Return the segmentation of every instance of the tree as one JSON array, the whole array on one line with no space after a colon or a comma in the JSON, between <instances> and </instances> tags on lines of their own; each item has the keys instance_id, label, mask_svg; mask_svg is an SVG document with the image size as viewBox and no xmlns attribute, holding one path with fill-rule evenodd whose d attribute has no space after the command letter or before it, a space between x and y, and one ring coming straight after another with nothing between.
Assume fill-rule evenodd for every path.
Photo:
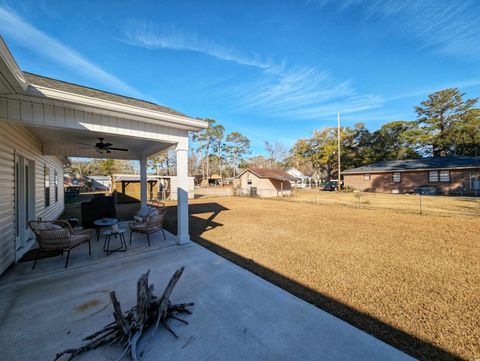
<instances>
[{"instance_id":1,"label":"tree","mask_svg":"<svg viewBox=\"0 0 480 361\"><path fill-rule=\"evenodd\" d=\"M370 162L371 156L370 148L371 150L371 134L363 123L358 123L351 127L341 128L342 135L341 140L341 160L343 169L357 167Z\"/></svg>"},{"instance_id":2,"label":"tree","mask_svg":"<svg viewBox=\"0 0 480 361\"><path fill-rule=\"evenodd\" d=\"M239 169L243 169L251 167L258 168L262 168L269 167L270 165L270 159L268 159L261 155L257 156L255 156L241 161L239 164Z\"/></svg>"},{"instance_id":3,"label":"tree","mask_svg":"<svg viewBox=\"0 0 480 361\"><path fill-rule=\"evenodd\" d=\"M156 175L166 175L168 176L172 174L172 166L176 162L172 158L172 151L167 151L169 152L159 154L148 158L148 168L152 169Z\"/></svg>"},{"instance_id":4,"label":"tree","mask_svg":"<svg viewBox=\"0 0 480 361\"><path fill-rule=\"evenodd\" d=\"M474 107L479 98L463 99L465 93L461 93L457 88L449 88L434 93L428 96L427 100L422 102L420 106L416 106L415 110L417 114L417 123L419 124L421 131L419 138L420 142L430 154L437 156L443 154L458 154L458 148L462 148L464 132L458 132L461 129L469 128L469 124L476 121L478 114Z\"/></svg>"},{"instance_id":5,"label":"tree","mask_svg":"<svg viewBox=\"0 0 480 361\"><path fill-rule=\"evenodd\" d=\"M371 136L368 152L367 159L364 160L364 164L385 160L389 160L413 158L417 158L421 156L416 141L418 137L419 128L416 122L406 121L394 121L383 125L380 129L374 132Z\"/></svg>"},{"instance_id":6,"label":"tree","mask_svg":"<svg viewBox=\"0 0 480 361\"><path fill-rule=\"evenodd\" d=\"M210 172L209 166L210 156L210 151L218 151L218 146L222 143L224 134L224 128L222 125L216 124L214 119L206 118L204 120L208 122L209 126L201 131L194 134L192 138L193 141L198 143L198 148L202 153L202 179L204 180L209 178Z\"/></svg>"},{"instance_id":7,"label":"tree","mask_svg":"<svg viewBox=\"0 0 480 361\"><path fill-rule=\"evenodd\" d=\"M233 170L233 175L235 178L236 174L237 165L244 155L250 153L250 140L238 132L232 132L227 135L226 140L225 148L228 155L232 162Z\"/></svg>"},{"instance_id":8,"label":"tree","mask_svg":"<svg viewBox=\"0 0 480 361\"><path fill-rule=\"evenodd\" d=\"M287 153L287 151L285 147L279 142L272 143L268 141L265 141L264 144L268 154L269 154L269 166L272 167L276 166L286 157Z\"/></svg>"}]
</instances>

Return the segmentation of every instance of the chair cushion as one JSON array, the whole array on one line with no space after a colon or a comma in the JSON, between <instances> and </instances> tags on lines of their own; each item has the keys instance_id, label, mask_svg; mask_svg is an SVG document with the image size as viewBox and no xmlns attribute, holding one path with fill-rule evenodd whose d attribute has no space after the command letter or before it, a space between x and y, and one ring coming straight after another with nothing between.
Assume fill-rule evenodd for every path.
<instances>
[{"instance_id":1,"label":"chair cushion","mask_svg":"<svg viewBox=\"0 0 480 361\"><path fill-rule=\"evenodd\" d=\"M71 238L70 247L73 247L83 243L89 240L89 235L85 235L81 234L83 235L72 235Z\"/></svg>"},{"instance_id":2,"label":"chair cushion","mask_svg":"<svg viewBox=\"0 0 480 361\"><path fill-rule=\"evenodd\" d=\"M139 211L138 211L136 216L143 218L147 216L148 215L150 211L150 207L148 206L144 205L140 207Z\"/></svg>"}]
</instances>

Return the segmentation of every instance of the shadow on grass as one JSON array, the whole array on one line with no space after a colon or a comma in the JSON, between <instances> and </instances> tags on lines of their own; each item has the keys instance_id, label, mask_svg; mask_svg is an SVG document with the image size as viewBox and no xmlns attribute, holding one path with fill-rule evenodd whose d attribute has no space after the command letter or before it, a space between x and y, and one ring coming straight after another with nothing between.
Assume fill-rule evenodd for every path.
<instances>
[{"instance_id":1,"label":"shadow on grass","mask_svg":"<svg viewBox=\"0 0 480 361\"><path fill-rule=\"evenodd\" d=\"M230 210L217 203L190 204L190 235L192 240L213 252L302 299L389 344L414 357L423 360L463 360L460 357L394 327L372 316L355 309L315 290L305 286L283 275L256 263L252 260L235 253L210 241L201 235L206 231L223 225L213 220L220 212ZM176 206L171 206L168 214L167 227L170 232L176 234ZM195 216L203 213L213 213L206 219Z\"/></svg>"}]
</instances>

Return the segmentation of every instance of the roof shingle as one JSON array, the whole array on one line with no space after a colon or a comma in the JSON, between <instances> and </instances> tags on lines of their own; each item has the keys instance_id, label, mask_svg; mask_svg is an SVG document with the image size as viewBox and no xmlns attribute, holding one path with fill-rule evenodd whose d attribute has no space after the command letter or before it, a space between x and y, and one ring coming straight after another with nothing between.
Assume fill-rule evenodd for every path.
<instances>
[{"instance_id":1,"label":"roof shingle","mask_svg":"<svg viewBox=\"0 0 480 361\"><path fill-rule=\"evenodd\" d=\"M245 171L249 171L255 175L261 178L265 178L274 179L285 181L295 180L295 178L285 171L280 169L268 168L249 168Z\"/></svg>"},{"instance_id":2,"label":"roof shingle","mask_svg":"<svg viewBox=\"0 0 480 361\"><path fill-rule=\"evenodd\" d=\"M127 105L135 106L141 108L167 113L180 116L186 116L186 115L168 107L163 106L150 102L100 90L67 82L30 73L24 71L24 74L29 83L35 85L62 91L101 99Z\"/></svg>"},{"instance_id":3,"label":"roof shingle","mask_svg":"<svg viewBox=\"0 0 480 361\"><path fill-rule=\"evenodd\" d=\"M430 157L414 159L384 161L364 166L343 171L342 174L369 173L392 171L402 171L422 169L433 169L476 168L476 167L480 168L480 157L476 156L449 156L447 157Z\"/></svg>"}]
</instances>

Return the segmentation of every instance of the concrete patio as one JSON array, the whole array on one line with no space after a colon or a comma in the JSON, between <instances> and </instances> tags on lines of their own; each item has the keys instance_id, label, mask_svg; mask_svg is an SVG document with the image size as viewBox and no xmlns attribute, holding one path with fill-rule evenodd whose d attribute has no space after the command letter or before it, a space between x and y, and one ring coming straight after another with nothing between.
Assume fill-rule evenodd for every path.
<instances>
[{"instance_id":1,"label":"concrete patio","mask_svg":"<svg viewBox=\"0 0 480 361\"><path fill-rule=\"evenodd\" d=\"M183 317L191 323L187 326L173 320L169 323L179 336L178 340L162 328L145 348L143 360L363 360L409 360L408 356L367 334L303 301L196 244L190 243L180 247L154 247L134 250L123 255L113 255L84 265L78 264L72 257L72 267L66 270L44 263L42 272L27 273L19 265L0 280L0 348L4 360L51 360L59 350L78 345L81 339L112 321L112 315L108 292L114 289L124 309L135 303L135 283L142 272L151 269L150 279L158 293L162 291L172 273L185 264L186 269L172 296L172 302L195 302L192 315ZM78 360L112 360L118 355L119 349L112 347L93 351L81 356Z\"/></svg>"}]
</instances>

